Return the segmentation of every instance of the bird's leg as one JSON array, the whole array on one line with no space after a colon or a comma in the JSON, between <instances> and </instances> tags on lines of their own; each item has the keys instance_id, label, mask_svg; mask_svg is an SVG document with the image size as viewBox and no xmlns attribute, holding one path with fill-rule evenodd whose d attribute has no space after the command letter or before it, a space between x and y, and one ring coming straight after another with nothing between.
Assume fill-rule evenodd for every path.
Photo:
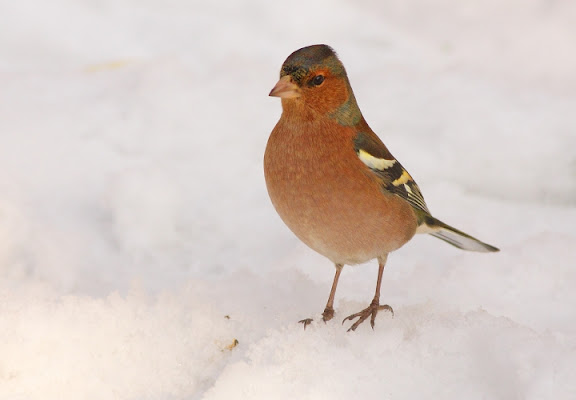
<instances>
[{"instance_id":1,"label":"bird's leg","mask_svg":"<svg viewBox=\"0 0 576 400\"><path fill-rule=\"evenodd\" d=\"M323 313L323 321L326 322L332 319L334 315L334 311L333 306L335 294L337 287L340 275L343 268L343 264L335 264L336 270L332 286L329 297L325 309Z\"/></svg>"},{"instance_id":2,"label":"bird's leg","mask_svg":"<svg viewBox=\"0 0 576 400\"><path fill-rule=\"evenodd\" d=\"M381 285L381 281L387 257L387 255L378 258L379 264L378 276L376 288L375 295L370 305L365 309L357 313L351 315L347 317L343 320L343 323L348 320L358 319L347 331L355 331L358 326L362 323L369 317L371 317L370 321L372 328L374 328L376 315L381 310L388 310L394 315L393 309L388 305L380 305L379 302Z\"/></svg>"},{"instance_id":3,"label":"bird's leg","mask_svg":"<svg viewBox=\"0 0 576 400\"><path fill-rule=\"evenodd\" d=\"M343 268L343 264L335 264L336 270L332 286L328 300L325 309L323 313L323 321L326 322L333 318L334 312L333 306L335 294L337 287L340 275ZM310 318L309 318L299 321L299 322L304 324L304 329L314 320Z\"/></svg>"}]
</instances>

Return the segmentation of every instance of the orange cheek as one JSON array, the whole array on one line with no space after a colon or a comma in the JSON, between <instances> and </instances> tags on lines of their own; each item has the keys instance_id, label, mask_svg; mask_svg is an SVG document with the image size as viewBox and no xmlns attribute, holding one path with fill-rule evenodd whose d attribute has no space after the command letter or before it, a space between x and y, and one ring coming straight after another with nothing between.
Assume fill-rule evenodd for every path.
<instances>
[{"instance_id":1,"label":"orange cheek","mask_svg":"<svg viewBox=\"0 0 576 400\"><path fill-rule=\"evenodd\" d=\"M314 91L310 93L310 104L320 113L328 113L335 110L347 100L349 95L347 87L339 82L328 82L326 84L314 89Z\"/></svg>"}]
</instances>

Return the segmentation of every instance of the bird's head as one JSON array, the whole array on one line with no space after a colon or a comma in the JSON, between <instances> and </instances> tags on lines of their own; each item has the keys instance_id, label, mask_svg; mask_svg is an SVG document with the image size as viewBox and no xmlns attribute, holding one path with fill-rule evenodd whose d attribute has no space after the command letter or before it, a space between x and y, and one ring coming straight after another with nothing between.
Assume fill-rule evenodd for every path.
<instances>
[{"instance_id":1,"label":"bird's head","mask_svg":"<svg viewBox=\"0 0 576 400\"><path fill-rule=\"evenodd\" d=\"M281 98L284 112L296 115L307 119L327 116L335 119L343 125L355 125L362 117L351 89L345 69L343 65L332 48L322 44L302 48L292 53L283 63L279 80L272 90L269 95Z\"/></svg>"}]
</instances>

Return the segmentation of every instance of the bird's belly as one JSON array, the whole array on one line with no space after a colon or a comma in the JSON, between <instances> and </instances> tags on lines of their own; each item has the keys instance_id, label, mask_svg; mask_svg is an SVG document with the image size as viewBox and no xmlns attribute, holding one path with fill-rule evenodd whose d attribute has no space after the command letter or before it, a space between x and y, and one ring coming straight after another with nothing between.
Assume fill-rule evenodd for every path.
<instances>
[{"instance_id":1,"label":"bird's belly","mask_svg":"<svg viewBox=\"0 0 576 400\"><path fill-rule=\"evenodd\" d=\"M400 247L414 236L416 228L416 219L413 211L407 203L393 195L383 193L380 187L368 174L360 173L353 175L341 173L337 168L323 168L320 166L296 171L275 171L282 176L266 176L268 191L275 208L282 219L298 238L314 250L336 263L347 264L359 264L386 254Z\"/></svg>"}]
</instances>

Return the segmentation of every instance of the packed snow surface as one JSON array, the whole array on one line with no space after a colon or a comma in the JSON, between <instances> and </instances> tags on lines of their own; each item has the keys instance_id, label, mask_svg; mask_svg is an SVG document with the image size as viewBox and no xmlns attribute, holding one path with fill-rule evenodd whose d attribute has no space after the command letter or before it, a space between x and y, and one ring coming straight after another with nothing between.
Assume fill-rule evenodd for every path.
<instances>
[{"instance_id":1,"label":"packed snow surface","mask_svg":"<svg viewBox=\"0 0 576 400\"><path fill-rule=\"evenodd\" d=\"M225 1L5 0L0 8L0 400L144 399L576 399L576 53L576 2L569 0L355 1ZM365 118L420 185L434 216L502 249L496 254L465 253L429 236L419 236L389 257L383 280L382 301L393 306L396 314L379 313L374 331L367 322L350 334L339 321L370 303L376 281L376 262L344 269L336 299L336 318L325 324L320 320L335 270L330 262L299 242L276 215L266 193L261 164L267 137L280 115L280 100L266 96L277 80L282 61L295 49L315 43L331 44L343 60ZM316 319L305 331L296 321L308 317Z\"/></svg>"}]
</instances>

